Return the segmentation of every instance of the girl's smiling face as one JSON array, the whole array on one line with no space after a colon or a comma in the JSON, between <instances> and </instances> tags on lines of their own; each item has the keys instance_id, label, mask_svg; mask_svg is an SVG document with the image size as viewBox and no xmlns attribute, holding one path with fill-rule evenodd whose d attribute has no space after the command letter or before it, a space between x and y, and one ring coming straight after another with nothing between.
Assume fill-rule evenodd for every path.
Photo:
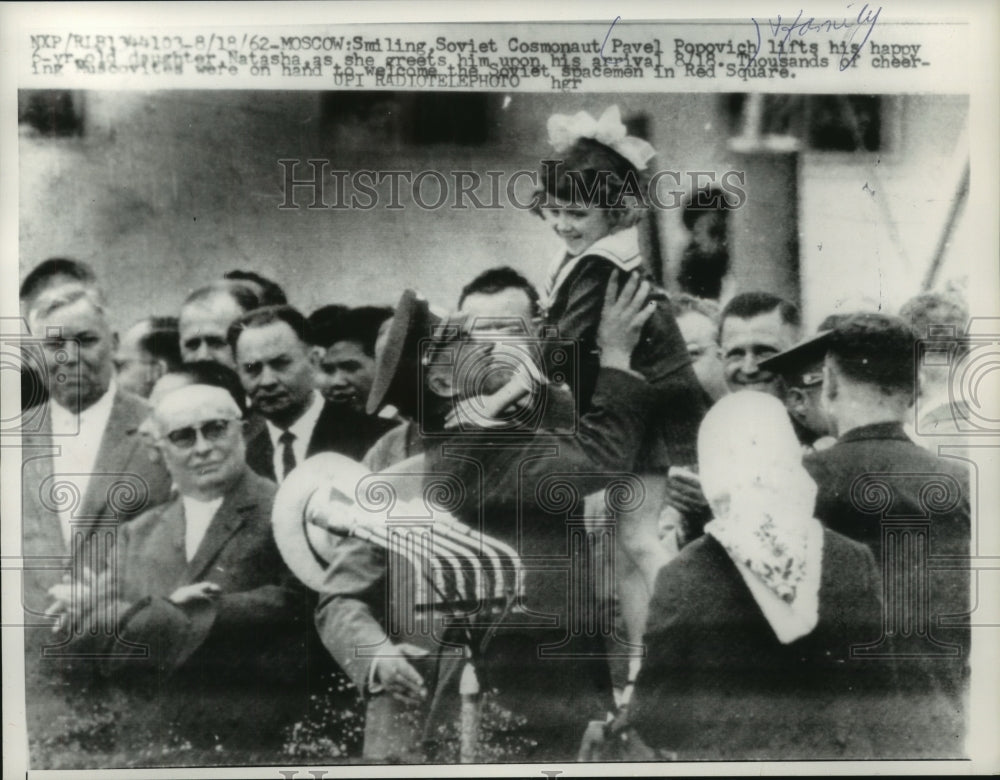
<instances>
[{"instance_id":1,"label":"girl's smiling face","mask_svg":"<svg viewBox=\"0 0 1000 780\"><path fill-rule=\"evenodd\" d=\"M555 205L542 209L545 220L551 224L555 232L563 239L570 254L575 255L580 254L600 239L615 231L615 222L608 210L586 207L563 200L556 200Z\"/></svg>"}]
</instances>

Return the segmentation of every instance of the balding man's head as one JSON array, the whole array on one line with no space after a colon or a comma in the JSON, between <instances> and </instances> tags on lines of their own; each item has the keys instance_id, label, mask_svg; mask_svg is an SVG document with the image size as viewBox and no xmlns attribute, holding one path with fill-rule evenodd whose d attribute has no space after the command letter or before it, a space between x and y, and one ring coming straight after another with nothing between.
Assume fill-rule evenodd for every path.
<instances>
[{"instance_id":1,"label":"balding man's head","mask_svg":"<svg viewBox=\"0 0 1000 780\"><path fill-rule=\"evenodd\" d=\"M230 324L241 316L259 305L259 299L255 291L248 286L237 281L226 281L214 283L191 293L182 305L179 318L179 332L182 359L187 362L209 359L234 369L235 363L231 349L227 341L227 334Z\"/></svg>"}]
</instances>

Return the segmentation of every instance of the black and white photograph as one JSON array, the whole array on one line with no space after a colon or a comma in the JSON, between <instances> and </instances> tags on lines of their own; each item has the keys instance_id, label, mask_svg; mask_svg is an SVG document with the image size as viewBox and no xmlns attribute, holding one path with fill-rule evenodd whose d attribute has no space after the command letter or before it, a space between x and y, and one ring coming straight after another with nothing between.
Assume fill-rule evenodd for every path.
<instances>
[{"instance_id":1,"label":"black and white photograph","mask_svg":"<svg viewBox=\"0 0 1000 780\"><path fill-rule=\"evenodd\" d=\"M997 8L976 1L952 7L826 3L806 11L740 2L703 10L669 4L500 4L336 2L308 4L10 4L0 10L3 31L2 445L4 777L142 777L266 777L752 773L991 774L1000 770L998 747L1000 318Z\"/></svg>"}]
</instances>

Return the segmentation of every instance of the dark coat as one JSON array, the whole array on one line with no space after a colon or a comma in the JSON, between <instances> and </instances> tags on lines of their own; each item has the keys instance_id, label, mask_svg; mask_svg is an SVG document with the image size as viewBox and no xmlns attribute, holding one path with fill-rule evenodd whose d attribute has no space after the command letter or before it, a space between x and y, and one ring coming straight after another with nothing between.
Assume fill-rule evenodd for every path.
<instances>
[{"instance_id":1,"label":"dark coat","mask_svg":"<svg viewBox=\"0 0 1000 780\"><path fill-rule=\"evenodd\" d=\"M485 655L488 686L498 689L497 703L527 719L523 732L539 742L538 752L521 755L522 760L572 760L588 720L602 720L612 707L610 674L604 641L610 625L599 625L597 605L610 599L607 561L594 561L613 527L589 528L582 506L586 496L608 489L607 501L621 511L634 509L643 492L632 472L654 400L654 389L637 377L620 371L601 369L589 407L580 417L574 435L547 435L544 422L535 434L499 435L456 435L429 451L428 472L452 472L464 487L464 497L453 512L460 520L516 548L524 565L524 597L489 642Z\"/></svg>"},{"instance_id":2,"label":"dark coat","mask_svg":"<svg viewBox=\"0 0 1000 780\"><path fill-rule=\"evenodd\" d=\"M885 632L878 651L907 657L898 663L900 684L908 697L902 709L914 716L910 726L912 755L948 757L962 756L971 643L970 620L970 578L968 564L971 538L969 469L962 460L937 457L911 441L897 422L865 426L846 432L832 448L809 455L803 462L819 488L815 515L830 528L870 546L882 569L885 606Z\"/></svg>"},{"instance_id":3,"label":"dark coat","mask_svg":"<svg viewBox=\"0 0 1000 780\"><path fill-rule=\"evenodd\" d=\"M969 470L963 461L935 456L914 443L897 422L865 426L846 432L833 447L807 456L803 463L819 487L815 515L833 530L869 545L881 564L882 558L882 521L907 518L930 521L930 555L935 556L968 556L970 535Z\"/></svg>"},{"instance_id":4,"label":"dark coat","mask_svg":"<svg viewBox=\"0 0 1000 780\"><path fill-rule=\"evenodd\" d=\"M248 470L226 495L190 563L185 557L183 504L179 496L148 512L121 530L115 591L116 633L74 639L78 651L98 651L104 657L95 662L117 687L128 691L130 708L146 731L123 735L126 739L164 744L176 737L196 745L261 750L280 748L283 729L307 714L310 690L307 673L315 650L311 617L312 599L286 568L274 543L270 520L276 486ZM176 605L168 598L179 586L211 580L222 589L219 597ZM94 669L95 661L76 665Z\"/></svg>"},{"instance_id":5,"label":"dark coat","mask_svg":"<svg viewBox=\"0 0 1000 780\"><path fill-rule=\"evenodd\" d=\"M880 724L894 712L884 699L892 690L894 671L890 661L862 661L851 658L851 647L877 640L881 615L879 576L869 549L824 529L818 624L810 634L786 645L780 643L725 549L713 536L705 536L689 545L658 573L644 642L646 653L630 707L630 722L649 745L677 753L678 759L790 759L881 757Z\"/></svg>"},{"instance_id":6,"label":"dark coat","mask_svg":"<svg viewBox=\"0 0 1000 780\"><path fill-rule=\"evenodd\" d=\"M642 337L633 355L632 368L642 373L656 390L654 409L647 429L639 469L647 471L665 471L668 465L690 465L696 463L696 445L698 426L708 407L704 393L691 366L685 343L669 304L663 301L643 328ZM596 385L599 367L597 336L607 285L617 265L601 255L585 255L560 285L547 314L547 322L556 327L559 340L569 340L575 343L578 363L577 372L572 372L570 383L582 411L588 409Z\"/></svg>"},{"instance_id":7,"label":"dark coat","mask_svg":"<svg viewBox=\"0 0 1000 780\"><path fill-rule=\"evenodd\" d=\"M930 570L928 574L931 634L943 642L959 644L967 658L969 636L967 629L938 624L938 618L948 615L964 616L969 610L969 576L967 570L935 568L934 559L964 561L970 551L970 490L968 469L964 461L937 457L912 442L898 424L888 423L862 427L846 432L833 447L806 457L803 463L819 487L815 515L830 528L869 546L881 567L892 550L883 548L883 535L894 534L900 526L926 529Z\"/></svg>"},{"instance_id":8,"label":"dark coat","mask_svg":"<svg viewBox=\"0 0 1000 780\"><path fill-rule=\"evenodd\" d=\"M326 401L318 418L307 448L307 457L322 452L337 452L358 461L385 432L398 425L397 421L384 419L331 404ZM258 474L272 480L276 479L274 468L274 450L267 427L259 417L252 416L250 420L259 420L251 427L247 442L247 463Z\"/></svg>"},{"instance_id":9,"label":"dark coat","mask_svg":"<svg viewBox=\"0 0 1000 780\"><path fill-rule=\"evenodd\" d=\"M453 512L460 520L516 547L525 565L525 596L490 640L480 666L483 689L497 689L491 704L527 719L522 726L509 717L504 734L493 734L493 744L514 745L500 758L524 760L573 760L588 720L603 719L612 705L609 672L601 634L580 630L593 624L593 599L576 598L584 587L592 586L586 555L587 535L579 518L584 496L604 488L615 476L631 470L652 396L645 382L623 372L603 370L590 411L581 417L575 435L548 436L544 420L537 434L478 435L469 433L427 440L427 473L455 475L462 486L463 501ZM445 635L407 634L399 629L419 620L386 612L399 603L389 598L393 586L387 579L387 557L381 550L354 538L339 542L317 613L317 624L325 645L359 686L366 682L371 660L357 648L377 646L389 632L393 642L410 641L431 648ZM432 695L422 728L425 739L454 717L460 660L441 651L421 668ZM366 736L366 754L394 749L407 756L415 747L404 738L404 721L390 696L372 698L368 712L370 727ZM471 632L477 650L483 639L483 625ZM463 631L448 639L464 644L467 637Z\"/></svg>"},{"instance_id":10,"label":"dark coat","mask_svg":"<svg viewBox=\"0 0 1000 780\"><path fill-rule=\"evenodd\" d=\"M27 729L32 742L31 766L43 767L47 751L38 748L38 740L55 735L67 721L53 716L66 711L68 700L79 697L81 707L94 707L85 686L67 683L61 676L66 661L59 655L58 640L52 632L53 620L42 615L51 602L47 591L72 572L74 564L102 568L121 528L136 516L169 498L171 480L165 467L149 458L137 430L150 411L144 400L120 389L113 398L110 416L102 436L85 494L74 488L73 470L61 464L61 437L52 435L48 403L39 402L22 415L21 456L21 530L23 566L22 581ZM82 544L76 562L62 535L59 509L64 506L73 510L75 540Z\"/></svg>"}]
</instances>

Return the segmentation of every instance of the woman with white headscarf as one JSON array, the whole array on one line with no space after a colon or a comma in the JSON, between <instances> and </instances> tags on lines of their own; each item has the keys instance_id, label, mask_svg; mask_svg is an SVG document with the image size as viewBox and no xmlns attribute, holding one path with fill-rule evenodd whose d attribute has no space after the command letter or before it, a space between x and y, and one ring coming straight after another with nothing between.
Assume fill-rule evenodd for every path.
<instances>
[{"instance_id":1,"label":"woman with white headscarf","mask_svg":"<svg viewBox=\"0 0 1000 780\"><path fill-rule=\"evenodd\" d=\"M628 721L648 744L684 759L830 758L876 756L878 728L871 720L884 715L880 697L892 675L885 662L851 659L851 647L879 641L881 634L880 580L870 549L824 528L813 516L816 486L801 465L801 451L784 406L770 395L746 390L721 399L706 416L698 437L699 472L714 518L705 526L705 535L682 550L658 575L645 634L646 657L637 681Z\"/></svg>"}]
</instances>

